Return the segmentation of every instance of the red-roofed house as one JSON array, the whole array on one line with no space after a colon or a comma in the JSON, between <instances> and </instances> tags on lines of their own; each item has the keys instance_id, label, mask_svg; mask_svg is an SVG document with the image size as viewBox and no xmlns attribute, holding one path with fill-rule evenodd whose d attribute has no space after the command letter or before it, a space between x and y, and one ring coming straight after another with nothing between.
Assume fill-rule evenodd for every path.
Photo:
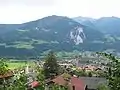
<instances>
[{"instance_id":1,"label":"red-roofed house","mask_svg":"<svg viewBox=\"0 0 120 90\"><path fill-rule=\"evenodd\" d=\"M73 77L73 76L68 79L66 79L62 76L64 75L61 75L52 80L52 82L59 85L66 86L67 83L70 90L87 90L87 88L83 81L76 77Z\"/></svg>"},{"instance_id":2,"label":"red-roofed house","mask_svg":"<svg viewBox=\"0 0 120 90\"><path fill-rule=\"evenodd\" d=\"M52 82L54 82L55 84L64 85L62 86L66 85L67 81L61 76L59 76L52 80Z\"/></svg>"},{"instance_id":3,"label":"red-roofed house","mask_svg":"<svg viewBox=\"0 0 120 90\"><path fill-rule=\"evenodd\" d=\"M28 89L26 90L33 90L33 88L36 88L40 86L40 83L38 81L34 81L32 82L28 85Z\"/></svg>"},{"instance_id":4,"label":"red-roofed house","mask_svg":"<svg viewBox=\"0 0 120 90\"><path fill-rule=\"evenodd\" d=\"M86 90L86 86L83 82L83 81L76 77L71 77L70 86L71 86L71 90Z\"/></svg>"},{"instance_id":5,"label":"red-roofed house","mask_svg":"<svg viewBox=\"0 0 120 90\"><path fill-rule=\"evenodd\" d=\"M29 85L33 88L38 87L39 86L39 82L38 81L34 81Z\"/></svg>"}]
</instances>

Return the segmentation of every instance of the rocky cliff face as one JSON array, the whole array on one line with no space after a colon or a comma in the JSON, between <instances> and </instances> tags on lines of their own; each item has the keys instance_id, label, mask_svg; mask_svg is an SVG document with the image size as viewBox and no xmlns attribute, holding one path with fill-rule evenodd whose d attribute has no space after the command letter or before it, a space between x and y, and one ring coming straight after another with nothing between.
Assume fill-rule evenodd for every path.
<instances>
[{"instance_id":1,"label":"rocky cliff face","mask_svg":"<svg viewBox=\"0 0 120 90\"><path fill-rule=\"evenodd\" d=\"M70 39L74 41L73 42L76 44L74 45L79 45L79 44L84 42L84 39L86 39L86 37L84 33L83 28L78 26L79 27L76 27L72 30L70 32Z\"/></svg>"}]
</instances>

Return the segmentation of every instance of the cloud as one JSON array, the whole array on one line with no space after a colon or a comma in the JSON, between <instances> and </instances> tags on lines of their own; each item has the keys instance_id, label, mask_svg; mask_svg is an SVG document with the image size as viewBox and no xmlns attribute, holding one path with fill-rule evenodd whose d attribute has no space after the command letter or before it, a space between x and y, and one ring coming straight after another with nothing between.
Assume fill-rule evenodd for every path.
<instances>
[{"instance_id":1,"label":"cloud","mask_svg":"<svg viewBox=\"0 0 120 90\"><path fill-rule=\"evenodd\" d=\"M89 3L89 9L88 7L89 11L89 16L94 17L98 17L96 18L101 17L115 16L120 17L120 14L118 9L120 8L120 0L90 0Z\"/></svg>"},{"instance_id":2,"label":"cloud","mask_svg":"<svg viewBox=\"0 0 120 90\"><path fill-rule=\"evenodd\" d=\"M80 16L96 18L103 17L111 16L115 16L120 17L120 11L119 13L120 4L120 0L0 0L0 23L20 23L37 19L39 19L46 16L53 15L58 15L72 17Z\"/></svg>"},{"instance_id":3,"label":"cloud","mask_svg":"<svg viewBox=\"0 0 120 90\"><path fill-rule=\"evenodd\" d=\"M0 0L0 6L10 6L14 5L12 6L16 5L15 6L19 5L30 6L50 6L54 5L56 0Z\"/></svg>"}]
</instances>

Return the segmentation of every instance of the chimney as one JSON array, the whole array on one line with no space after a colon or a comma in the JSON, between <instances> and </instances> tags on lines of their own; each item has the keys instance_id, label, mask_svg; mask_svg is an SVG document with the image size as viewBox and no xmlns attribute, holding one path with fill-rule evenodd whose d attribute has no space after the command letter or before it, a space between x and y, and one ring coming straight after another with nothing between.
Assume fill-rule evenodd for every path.
<instances>
[{"instance_id":1,"label":"chimney","mask_svg":"<svg viewBox=\"0 0 120 90\"><path fill-rule=\"evenodd\" d=\"M72 90L75 90L75 86L72 86Z\"/></svg>"},{"instance_id":2,"label":"chimney","mask_svg":"<svg viewBox=\"0 0 120 90\"><path fill-rule=\"evenodd\" d=\"M88 86L86 84L85 90L88 90Z\"/></svg>"}]
</instances>

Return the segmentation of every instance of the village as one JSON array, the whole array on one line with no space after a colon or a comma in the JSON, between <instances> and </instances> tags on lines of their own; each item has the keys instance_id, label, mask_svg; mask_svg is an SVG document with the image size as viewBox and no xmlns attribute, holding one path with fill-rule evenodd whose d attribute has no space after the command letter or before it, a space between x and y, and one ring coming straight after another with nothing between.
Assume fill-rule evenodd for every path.
<instances>
[{"instance_id":1,"label":"village","mask_svg":"<svg viewBox=\"0 0 120 90\"><path fill-rule=\"evenodd\" d=\"M105 79L106 73L105 74L106 68L105 63L103 64L94 60L93 59L91 63L90 57L89 60L85 61L85 58L81 57L76 57L68 60L66 59L57 61L58 64L60 68L59 69L60 74L51 73L55 71L50 71L48 75L50 75L46 79L43 73L43 69L46 62L47 61L42 60L30 61L34 64L32 66L26 64L26 66L19 69L9 70L3 74L0 74L0 90L98 90L98 88L100 85L104 85L107 84L107 80ZM22 79L19 83L23 83L19 85L21 85L21 89L17 88L17 85L15 89L11 86L17 84L17 80L20 80L20 78ZM54 62L51 62L53 66L50 67L48 65L47 67L49 71L52 67L54 68ZM22 87L23 85L24 87L24 88ZM27 62L29 62L28 60ZM10 88L7 88L8 87ZM58 87L60 88L57 88Z\"/></svg>"}]
</instances>

